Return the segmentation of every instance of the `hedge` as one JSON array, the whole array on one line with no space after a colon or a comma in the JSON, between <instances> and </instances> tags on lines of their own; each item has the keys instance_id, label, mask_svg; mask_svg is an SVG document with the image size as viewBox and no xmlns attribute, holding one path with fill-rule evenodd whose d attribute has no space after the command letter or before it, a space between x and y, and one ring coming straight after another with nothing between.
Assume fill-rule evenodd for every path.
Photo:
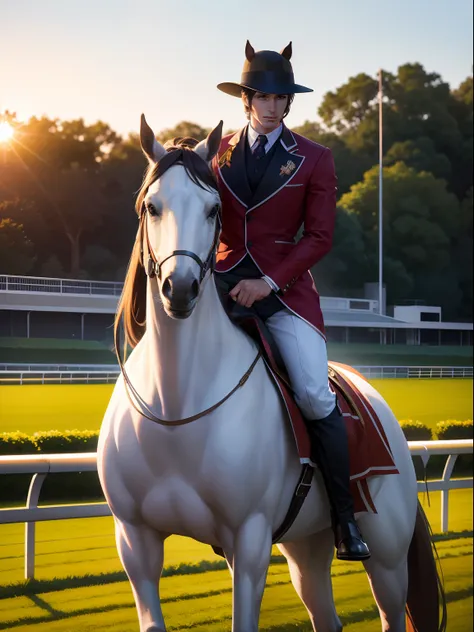
<instances>
[{"instance_id":1,"label":"hedge","mask_svg":"<svg viewBox=\"0 0 474 632\"><path fill-rule=\"evenodd\" d=\"M432 432L431 428L428 427L418 421L406 420L402 420L399 422L407 441L424 441L433 439Z\"/></svg>"},{"instance_id":2,"label":"hedge","mask_svg":"<svg viewBox=\"0 0 474 632\"><path fill-rule=\"evenodd\" d=\"M0 455L69 453L84 452L95 452L97 447L99 431L81 431L77 430L64 432L54 430L30 435L21 432L5 433L0 433ZM93 472L64 473L50 474L45 478L40 495L41 502L59 502L63 501L78 502L89 500L104 500L97 473ZM0 503L11 502L25 502L31 478L31 474L19 475L0 475Z\"/></svg>"},{"instance_id":3,"label":"hedge","mask_svg":"<svg viewBox=\"0 0 474 632\"><path fill-rule=\"evenodd\" d=\"M435 433L437 439L442 440L469 439L473 439L473 420L464 421L450 420L438 422ZM428 478L437 478L441 477L448 456L437 455L431 457L425 470L421 457L414 457L413 459L418 480L422 480L425 476ZM434 437L431 429L418 421L406 420L400 420L400 424L407 440L408 441L415 441L432 440ZM473 455L459 455L456 461L452 476L472 476L473 472Z\"/></svg>"},{"instance_id":4,"label":"hedge","mask_svg":"<svg viewBox=\"0 0 474 632\"><path fill-rule=\"evenodd\" d=\"M466 439L473 439L473 420L462 421L450 420L437 423L437 435L438 439L443 440Z\"/></svg>"},{"instance_id":5,"label":"hedge","mask_svg":"<svg viewBox=\"0 0 474 632\"><path fill-rule=\"evenodd\" d=\"M97 447L99 431L72 431L62 432L53 430L30 435L20 432L0 433L0 455L9 455L88 452L95 452ZM41 494L41 502L67 501L74 502L89 500L104 500L97 473L93 472L69 473L51 474L46 477ZM25 502L31 478L29 475L0 475L0 503L9 502ZM473 439L473 421L448 420L439 422L436 427L436 437L441 440L462 439ZM407 440L430 440L434 438L431 429L418 421L402 420L400 424ZM472 476L473 455L463 455L457 458L454 475ZM441 476L447 456L435 456L430 458L426 474L430 478ZM425 474L420 457L414 457L415 467L418 479L422 480Z\"/></svg>"}]
</instances>

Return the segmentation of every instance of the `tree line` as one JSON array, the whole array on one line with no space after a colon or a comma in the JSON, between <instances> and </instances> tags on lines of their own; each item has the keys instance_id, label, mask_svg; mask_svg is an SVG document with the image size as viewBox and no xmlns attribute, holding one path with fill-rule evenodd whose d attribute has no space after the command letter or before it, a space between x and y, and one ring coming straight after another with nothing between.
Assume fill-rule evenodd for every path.
<instances>
[{"instance_id":1,"label":"tree line","mask_svg":"<svg viewBox=\"0 0 474 632\"><path fill-rule=\"evenodd\" d=\"M442 306L445 319L472 318L473 122L473 81L471 75L453 90L437 73L429 72L419 63L401 65L395 74L383 72L384 155L383 160L384 197L384 278L390 305L406 299L417 299ZM16 130L11 141L0 145L0 273L114 280L123 279L137 225L133 202L146 166L136 133L123 139L104 121L87 126L83 120L62 121L45 117L20 122L14 113L6 112L1 116ZM322 295L356 295L365 282L378 280L378 79L362 72L325 96L318 110L320 122L307 121L293 130L333 150L339 182L337 223L333 251L312 271ZM161 142L177 136L192 136L200 141L210 131L195 123L183 121L173 128L164 130L157 136Z\"/></svg>"}]
</instances>

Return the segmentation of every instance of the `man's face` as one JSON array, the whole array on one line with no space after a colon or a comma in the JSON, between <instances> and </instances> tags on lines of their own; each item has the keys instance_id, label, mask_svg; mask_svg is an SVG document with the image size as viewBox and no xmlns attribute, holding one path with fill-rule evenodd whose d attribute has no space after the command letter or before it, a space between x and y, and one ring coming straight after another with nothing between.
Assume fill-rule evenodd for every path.
<instances>
[{"instance_id":1,"label":"man's face","mask_svg":"<svg viewBox=\"0 0 474 632\"><path fill-rule=\"evenodd\" d=\"M266 134L274 130L279 126L288 102L288 95L268 94L257 92L252 99L250 115L250 122L253 128L259 133Z\"/></svg>"}]
</instances>

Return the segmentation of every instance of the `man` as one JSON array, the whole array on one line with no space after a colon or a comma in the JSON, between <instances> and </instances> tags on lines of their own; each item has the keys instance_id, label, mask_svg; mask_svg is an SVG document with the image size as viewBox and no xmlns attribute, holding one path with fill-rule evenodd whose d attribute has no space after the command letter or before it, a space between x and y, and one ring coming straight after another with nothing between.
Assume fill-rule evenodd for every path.
<instances>
[{"instance_id":1,"label":"man","mask_svg":"<svg viewBox=\"0 0 474 632\"><path fill-rule=\"evenodd\" d=\"M295 84L291 63L291 43L280 53L272 51L255 51L247 41L245 62L240 83L222 83L217 86L223 92L242 99L249 124L237 133L224 138L214 164L222 200L222 231L216 266L218 287L239 305L252 309L261 317L272 334L287 368L297 402L305 417L311 439L312 457L320 467L329 497L338 558L346 560L364 560L371 556L354 519L353 502L349 486L349 460L348 443L344 422L328 380L328 363L323 320L318 294L308 270L330 250L335 221L336 179L332 155L330 150L290 131L282 122L288 113L295 94L313 90ZM295 238L302 224L305 228L302 238L296 243Z\"/></svg>"}]
</instances>

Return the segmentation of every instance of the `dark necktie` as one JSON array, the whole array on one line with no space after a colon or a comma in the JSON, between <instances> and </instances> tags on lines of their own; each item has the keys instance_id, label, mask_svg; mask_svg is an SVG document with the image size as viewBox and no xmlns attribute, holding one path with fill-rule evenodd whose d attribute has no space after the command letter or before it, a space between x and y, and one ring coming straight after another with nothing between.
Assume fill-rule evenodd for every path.
<instances>
[{"instance_id":1,"label":"dark necktie","mask_svg":"<svg viewBox=\"0 0 474 632\"><path fill-rule=\"evenodd\" d=\"M268 142L267 136L265 135L259 135L257 140L257 144L258 143L253 151L253 154L257 160L265 156L266 152L265 151L265 147Z\"/></svg>"}]
</instances>

